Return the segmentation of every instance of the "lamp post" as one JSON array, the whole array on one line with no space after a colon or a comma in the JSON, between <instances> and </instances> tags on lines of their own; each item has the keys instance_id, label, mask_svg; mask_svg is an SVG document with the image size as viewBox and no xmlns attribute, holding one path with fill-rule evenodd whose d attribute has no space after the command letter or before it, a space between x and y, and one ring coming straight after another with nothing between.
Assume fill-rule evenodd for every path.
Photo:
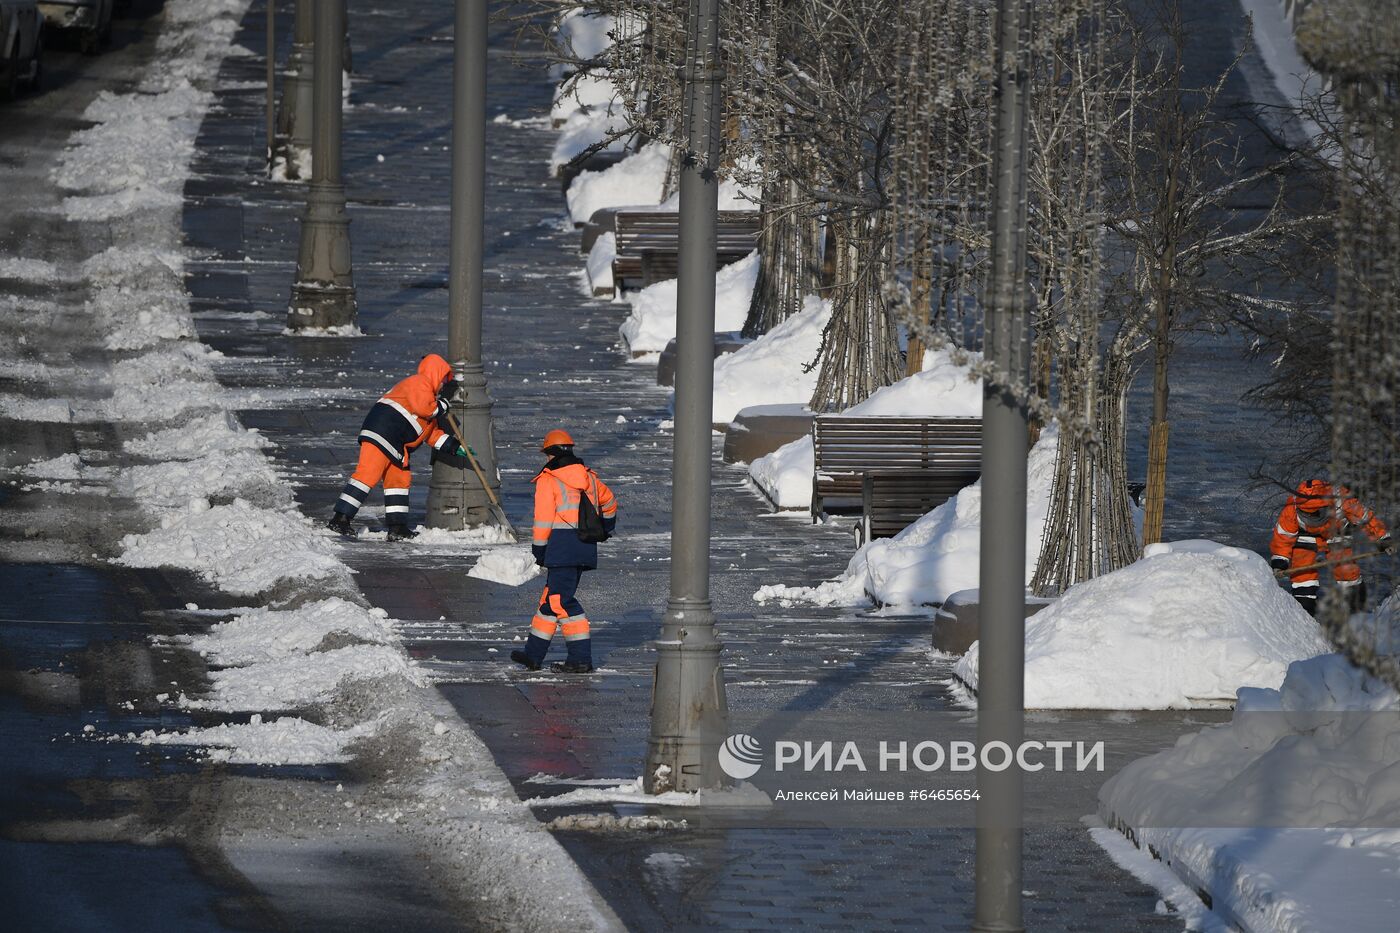
<instances>
[{"instance_id":1,"label":"lamp post","mask_svg":"<svg viewBox=\"0 0 1400 933\"><path fill-rule=\"evenodd\" d=\"M312 177L307 193L307 206L303 216L296 278L288 311L288 327L295 330L344 326L355 323L356 301L352 275L349 230L345 192L341 177L342 94L341 55L345 11L339 0L319 0L315 3L316 51L314 66L315 118Z\"/></svg>"},{"instance_id":2,"label":"lamp post","mask_svg":"<svg viewBox=\"0 0 1400 933\"><path fill-rule=\"evenodd\" d=\"M451 222L450 233L448 354L459 388L451 404L463 434L493 489L499 488L491 413L492 406L482 361L483 253L485 216L487 0L456 0L454 34ZM427 526L455 530L491 522L488 496L474 472L435 462L428 501Z\"/></svg>"},{"instance_id":3,"label":"lamp post","mask_svg":"<svg viewBox=\"0 0 1400 933\"><path fill-rule=\"evenodd\" d=\"M648 792L693 791L727 783L716 756L727 731L727 705L709 592L712 399L718 180L715 169L718 161L721 111L718 0L690 0L689 31L684 71L687 148L680 169L680 235L670 594L659 640L644 783Z\"/></svg>"},{"instance_id":4,"label":"lamp post","mask_svg":"<svg viewBox=\"0 0 1400 933\"><path fill-rule=\"evenodd\" d=\"M1013 750L1021 745L1024 729L1024 654L1028 424L1026 407L1011 390L1028 384L1028 343L1025 235L1026 210L1025 151L1029 73L1030 0L998 0L997 117L994 155L990 258L991 276L986 309L986 356L1012 385L988 378L983 385L982 519L980 543L978 745L1004 741ZM994 772L982 766L978 772L975 878L976 903L973 930L979 933L1019 933L1024 930L1021 907L1023 776L1016 767Z\"/></svg>"},{"instance_id":5,"label":"lamp post","mask_svg":"<svg viewBox=\"0 0 1400 933\"><path fill-rule=\"evenodd\" d=\"M311 150L314 121L314 0L296 0L295 16L292 47L289 55L277 117L277 133L283 140L281 156L285 166L285 174L288 179L299 179L304 161L302 154Z\"/></svg>"}]
</instances>

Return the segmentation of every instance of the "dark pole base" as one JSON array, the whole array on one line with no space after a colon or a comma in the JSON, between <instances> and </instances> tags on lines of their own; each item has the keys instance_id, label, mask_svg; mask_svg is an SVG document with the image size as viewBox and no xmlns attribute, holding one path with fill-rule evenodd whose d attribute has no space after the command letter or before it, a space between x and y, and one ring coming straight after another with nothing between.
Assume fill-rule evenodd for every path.
<instances>
[{"instance_id":1,"label":"dark pole base","mask_svg":"<svg viewBox=\"0 0 1400 933\"><path fill-rule=\"evenodd\" d=\"M299 282L294 285L288 312L288 328L292 330L316 329L340 327L355 324L357 305L354 288Z\"/></svg>"}]
</instances>

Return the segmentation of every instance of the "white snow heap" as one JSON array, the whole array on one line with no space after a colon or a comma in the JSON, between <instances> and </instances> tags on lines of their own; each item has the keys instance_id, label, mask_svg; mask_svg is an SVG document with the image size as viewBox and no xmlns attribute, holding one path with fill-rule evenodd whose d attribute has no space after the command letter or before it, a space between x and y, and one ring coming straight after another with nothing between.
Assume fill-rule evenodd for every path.
<instances>
[{"instance_id":1,"label":"white snow heap","mask_svg":"<svg viewBox=\"0 0 1400 933\"><path fill-rule=\"evenodd\" d=\"M519 586L538 576L540 571L529 548L498 548L483 554L468 572L467 576L510 586Z\"/></svg>"},{"instance_id":2,"label":"white snow heap","mask_svg":"<svg viewBox=\"0 0 1400 933\"><path fill-rule=\"evenodd\" d=\"M851 415L897 417L980 417L983 405L981 380L969 378L968 368L955 363L947 350L927 350L923 356L920 372L879 390L867 399L843 412ZM815 459L812 436L808 435L791 442L768 455L756 459L749 467L749 475L780 509L810 509Z\"/></svg>"},{"instance_id":3,"label":"white snow heap","mask_svg":"<svg viewBox=\"0 0 1400 933\"><path fill-rule=\"evenodd\" d=\"M368 609L342 598L333 597L290 610L252 608L230 620L213 626L205 633L175 638L213 663L223 666L242 666L280 660L313 652L332 634L342 640L368 644L394 644L397 639L386 619L387 613L378 609Z\"/></svg>"},{"instance_id":4,"label":"white snow heap","mask_svg":"<svg viewBox=\"0 0 1400 933\"><path fill-rule=\"evenodd\" d=\"M1099 794L1100 812L1109 824L1131 827L1141 847L1149 846L1190 886L1209 892L1216 910L1242 929L1290 932L1325 930L1392 930L1400 908L1400 756L1400 695L1334 653L1293 662L1278 689L1241 688L1232 722L1184 736L1171 748L1131 763L1106 783Z\"/></svg>"},{"instance_id":5,"label":"white snow heap","mask_svg":"<svg viewBox=\"0 0 1400 933\"><path fill-rule=\"evenodd\" d=\"M979 587L981 488L980 479L891 538L868 542L855 553L841 577L814 588L766 585L754 594L754 600L825 605L857 605L873 599L880 604L898 607L941 604L951 593ZM1029 453L1027 465L1027 584L1034 573L1048 509L1053 478L1058 428L1047 426Z\"/></svg>"},{"instance_id":6,"label":"white snow heap","mask_svg":"<svg viewBox=\"0 0 1400 933\"><path fill-rule=\"evenodd\" d=\"M677 279L671 279L656 283L641 290L632 301L631 312L618 331L632 354L660 353L677 334ZM738 262L719 268L716 273L715 332L733 332L742 328L747 317L751 298L758 274L758 253L754 252Z\"/></svg>"},{"instance_id":7,"label":"white snow heap","mask_svg":"<svg viewBox=\"0 0 1400 933\"><path fill-rule=\"evenodd\" d=\"M818 370L804 371L817 357L822 333L830 319L832 309L831 300L808 296L804 299L802 311L790 317L736 352L719 357L714 364L713 422L719 424L731 421L743 407L756 404L807 403L816 389ZM752 289L751 283L744 302L745 314Z\"/></svg>"},{"instance_id":8,"label":"white snow heap","mask_svg":"<svg viewBox=\"0 0 1400 933\"><path fill-rule=\"evenodd\" d=\"M573 179L566 194L569 215L575 223L585 223L596 211L607 208L635 207L642 209L658 206L661 202L666 173L671 159L671 147L663 143L651 143L618 162L599 171L584 171Z\"/></svg>"},{"instance_id":9,"label":"white snow heap","mask_svg":"<svg viewBox=\"0 0 1400 933\"><path fill-rule=\"evenodd\" d=\"M240 498L226 505L212 506L205 499L194 499L163 517L158 527L146 533L125 535L120 543L122 553L114 562L131 567L174 567L193 571L226 591L238 595L253 595L267 591L284 581L294 579L327 579L348 583L349 571L337 558L335 548L327 538L314 534L308 521L297 513L259 508Z\"/></svg>"},{"instance_id":10,"label":"white snow heap","mask_svg":"<svg viewBox=\"0 0 1400 933\"><path fill-rule=\"evenodd\" d=\"M1316 623L1277 582L1264 559L1253 552L1201 540L1149 545L1139 562L1077 585L1026 622L1025 703L1030 708L1181 709L1218 707L1232 703L1239 688L1278 686L1291 663L1330 650ZM976 690L979 647L976 643L955 667L955 674Z\"/></svg>"}]
</instances>

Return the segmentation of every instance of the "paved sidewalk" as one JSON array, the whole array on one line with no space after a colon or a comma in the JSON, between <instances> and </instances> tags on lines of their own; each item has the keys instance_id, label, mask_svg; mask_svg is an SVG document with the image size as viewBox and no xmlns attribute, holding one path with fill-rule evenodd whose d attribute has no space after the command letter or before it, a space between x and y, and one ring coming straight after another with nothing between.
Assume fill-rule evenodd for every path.
<instances>
[{"instance_id":1,"label":"paved sidewalk","mask_svg":"<svg viewBox=\"0 0 1400 933\"><path fill-rule=\"evenodd\" d=\"M615 344L625 307L584 298L578 279L577 233L564 223L562 195L545 162L555 134L540 122L551 96L542 60L510 56L511 38L497 26L491 43L489 148L485 336L507 512L527 529L538 438L550 427L565 425L620 495L620 536L606 547L601 571L586 577L580 596L594 622L598 676L567 681L513 671L505 655L531 614L537 583L514 589L466 578L463 557L426 545L346 544L345 553L368 597L400 621L413 654L442 678L441 691L482 736L523 797L553 794L584 780L629 780L639 774L645 745L654 638L667 591L670 489L667 392L654 386L654 368L626 362ZM190 266L202 338L237 361L223 376L230 380L352 389L345 403L242 415L279 445L276 455L307 515L325 516L356 454L354 438L367 405L427 352L444 350L452 12L449 5L418 0L393 10L351 10L355 74L345 124L352 241L364 339L289 338L280 332L292 278L302 189L261 180L261 102L259 62L235 59L226 65L225 92L202 130L195 177L187 188L187 235L201 259ZM560 831L557 836L633 928L888 927L965 930L971 905L973 840L971 830L737 830L706 826L703 814L688 813L686 832ZM766 512L739 469L717 464L714 500L714 600L721 627L730 704L736 710L874 709L924 711L949 708L948 665L928 653L928 617L872 617L845 611L759 607L750 597L762 582L813 583L839 573L853 550L848 531ZM1112 865L1081 829L1031 829L1026 836L1027 925L1034 930L1172 930L1180 923L1155 913L1157 894ZM1146 729L1146 743L1169 744L1181 727L1171 720ZM427 469L419 463L411 500L417 517L426 499ZM242 43L259 48L262 7L254 5Z\"/></svg>"}]
</instances>

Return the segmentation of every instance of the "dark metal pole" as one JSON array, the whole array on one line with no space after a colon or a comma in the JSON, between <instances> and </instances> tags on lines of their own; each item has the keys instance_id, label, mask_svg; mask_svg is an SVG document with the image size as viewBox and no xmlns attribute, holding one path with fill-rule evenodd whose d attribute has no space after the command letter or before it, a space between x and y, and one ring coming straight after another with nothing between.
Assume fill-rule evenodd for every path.
<instances>
[{"instance_id":1,"label":"dark metal pole","mask_svg":"<svg viewBox=\"0 0 1400 933\"><path fill-rule=\"evenodd\" d=\"M1025 618L1027 410L1006 385L989 378L984 389L983 426L978 718L978 747L1000 740L1016 750L1022 742L1024 726L1024 622ZM1025 134L1028 98L1030 9L1028 0L998 0L997 111L990 260L991 276L986 312L986 355L996 368L1024 390L1028 380L1028 337L1025 268ZM1022 929L1022 773L1014 766L998 772L979 768L976 840L976 900L973 930L982 933L1019 933Z\"/></svg>"},{"instance_id":2,"label":"dark metal pole","mask_svg":"<svg viewBox=\"0 0 1400 933\"><path fill-rule=\"evenodd\" d=\"M275 0L266 0L266 34L265 69L266 85L265 118L266 157L269 167L272 163L275 140L276 106L275 101L276 55L275 20Z\"/></svg>"},{"instance_id":3,"label":"dark metal pole","mask_svg":"<svg viewBox=\"0 0 1400 933\"><path fill-rule=\"evenodd\" d=\"M280 155L285 163L285 174L288 179L300 179L311 149L314 120L314 0L296 0L295 20L292 45L287 65L277 119L277 132L283 139L283 149Z\"/></svg>"},{"instance_id":4,"label":"dark metal pole","mask_svg":"<svg viewBox=\"0 0 1400 933\"><path fill-rule=\"evenodd\" d=\"M460 389L452 404L465 440L472 447L483 472L494 489L499 489L491 414L492 405L482 360L483 276L486 161L486 119L488 0L456 0L454 36L451 222L450 231L448 351ZM426 519L429 527L455 529L491 522L490 500L473 472L435 463Z\"/></svg>"},{"instance_id":5,"label":"dark metal pole","mask_svg":"<svg viewBox=\"0 0 1400 933\"><path fill-rule=\"evenodd\" d=\"M312 180L307 191L307 206L303 218L296 280L289 309L288 327L295 329L337 327L355 323L356 302L351 263L351 249L345 191L341 175L342 101L341 40L344 28L343 8L339 0L315 0L316 53L314 66L315 88L315 132Z\"/></svg>"},{"instance_id":6,"label":"dark metal pole","mask_svg":"<svg viewBox=\"0 0 1400 933\"><path fill-rule=\"evenodd\" d=\"M718 179L715 170L718 160L721 113L718 0L690 0L689 33L684 75L687 146L680 173L680 235L670 595L659 641L644 784L650 794L669 790L692 791L727 783L716 756L727 731L727 705L709 591L713 365Z\"/></svg>"}]
</instances>

